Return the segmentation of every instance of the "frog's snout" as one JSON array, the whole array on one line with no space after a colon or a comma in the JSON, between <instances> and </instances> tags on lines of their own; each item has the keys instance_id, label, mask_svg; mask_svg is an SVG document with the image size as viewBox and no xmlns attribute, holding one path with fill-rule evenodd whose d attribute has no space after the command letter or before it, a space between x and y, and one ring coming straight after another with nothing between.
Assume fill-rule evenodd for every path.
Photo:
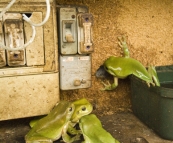
<instances>
[{"instance_id":1,"label":"frog's snout","mask_svg":"<svg viewBox=\"0 0 173 143\"><path fill-rule=\"evenodd\" d=\"M104 68L107 72L108 70L108 69L105 65Z\"/></svg>"},{"instance_id":2,"label":"frog's snout","mask_svg":"<svg viewBox=\"0 0 173 143\"><path fill-rule=\"evenodd\" d=\"M105 69L104 65L102 65L97 69L96 73L96 77L99 78L105 78L111 75L108 73L107 72Z\"/></svg>"}]
</instances>

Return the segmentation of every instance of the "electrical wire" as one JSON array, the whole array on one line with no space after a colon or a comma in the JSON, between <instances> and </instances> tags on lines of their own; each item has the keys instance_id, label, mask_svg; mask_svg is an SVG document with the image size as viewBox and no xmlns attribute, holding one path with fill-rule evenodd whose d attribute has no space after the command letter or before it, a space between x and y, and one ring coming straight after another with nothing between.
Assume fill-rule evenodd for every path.
<instances>
[{"instance_id":1,"label":"electrical wire","mask_svg":"<svg viewBox=\"0 0 173 143\"><path fill-rule=\"evenodd\" d=\"M2 16L6 13L4 12L8 11L9 8L14 4L16 0L12 0L1 12L0 15L0 19L2 19Z\"/></svg>"},{"instance_id":2,"label":"electrical wire","mask_svg":"<svg viewBox=\"0 0 173 143\"><path fill-rule=\"evenodd\" d=\"M30 40L25 44L21 46L18 47L14 47L10 48L6 46L0 42L0 47L7 50L12 51L22 50L26 48L27 46L33 42L35 37L36 33L35 27L31 25L32 29L33 33L32 31L32 36Z\"/></svg>"},{"instance_id":3,"label":"electrical wire","mask_svg":"<svg viewBox=\"0 0 173 143\"><path fill-rule=\"evenodd\" d=\"M25 49L27 46L33 42L35 37L36 33L35 27L41 26L45 24L47 21L50 15L50 4L49 0L46 0L46 4L47 8L46 15L44 19L41 23L37 24L36 24L31 21L30 20L25 14L21 14L23 15L23 19L31 25L33 33L32 32L32 36L30 40L25 44L21 46L17 47L13 47L11 48L6 46L0 42L0 48L12 51L21 50ZM1 20L3 15L4 15L6 11L8 11L9 8L14 4L16 0L12 0L7 6L7 7L2 10L0 14L0 20Z\"/></svg>"},{"instance_id":4,"label":"electrical wire","mask_svg":"<svg viewBox=\"0 0 173 143\"><path fill-rule=\"evenodd\" d=\"M23 15L23 19L32 25L37 27L40 26L44 25L47 21L50 15L50 4L49 0L46 0L47 10L46 15L44 19L41 23L37 24L36 24L31 21L30 20L25 14L21 14Z\"/></svg>"}]
</instances>

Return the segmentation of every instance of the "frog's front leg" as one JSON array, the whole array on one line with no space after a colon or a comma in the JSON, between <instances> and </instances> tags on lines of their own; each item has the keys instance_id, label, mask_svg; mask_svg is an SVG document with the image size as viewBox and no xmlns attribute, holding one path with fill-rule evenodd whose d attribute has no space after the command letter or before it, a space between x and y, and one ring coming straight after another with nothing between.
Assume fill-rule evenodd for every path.
<instances>
[{"instance_id":1,"label":"frog's front leg","mask_svg":"<svg viewBox=\"0 0 173 143\"><path fill-rule=\"evenodd\" d=\"M160 84L157 73L154 66L149 66L148 68L148 72L151 78L154 82L154 85L159 86L160 86Z\"/></svg>"},{"instance_id":2,"label":"frog's front leg","mask_svg":"<svg viewBox=\"0 0 173 143\"><path fill-rule=\"evenodd\" d=\"M130 55L126 41L125 36L121 36L123 37L118 37L119 42L118 43L119 45L123 50L124 57L129 58L130 56Z\"/></svg>"},{"instance_id":3,"label":"frog's front leg","mask_svg":"<svg viewBox=\"0 0 173 143\"><path fill-rule=\"evenodd\" d=\"M62 136L63 141L66 143L71 143L75 141L80 140L80 138L81 134L78 134L72 137L67 134L68 133L63 133Z\"/></svg>"},{"instance_id":4,"label":"frog's front leg","mask_svg":"<svg viewBox=\"0 0 173 143\"><path fill-rule=\"evenodd\" d=\"M64 127L64 128L62 132L62 138L65 143L71 143L75 141L80 140L81 133L78 133L74 136L72 137L66 133L70 131L67 131L74 127L70 126L70 122L68 125L69 126ZM73 133L72 132L72 134L73 134Z\"/></svg>"},{"instance_id":5,"label":"frog's front leg","mask_svg":"<svg viewBox=\"0 0 173 143\"><path fill-rule=\"evenodd\" d=\"M108 84L106 84L103 82L102 82L105 87L106 88L100 89L103 90L111 90L115 89L118 85L118 78L116 77L114 77L114 83L110 84L108 81Z\"/></svg>"},{"instance_id":6,"label":"frog's front leg","mask_svg":"<svg viewBox=\"0 0 173 143\"><path fill-rule=\"evenodd\" d=\"M67 130L67 132L71 134L71 135L82 134L82 131L80 130L75 129L70 123Z\"/></svg>"}]
</instances>

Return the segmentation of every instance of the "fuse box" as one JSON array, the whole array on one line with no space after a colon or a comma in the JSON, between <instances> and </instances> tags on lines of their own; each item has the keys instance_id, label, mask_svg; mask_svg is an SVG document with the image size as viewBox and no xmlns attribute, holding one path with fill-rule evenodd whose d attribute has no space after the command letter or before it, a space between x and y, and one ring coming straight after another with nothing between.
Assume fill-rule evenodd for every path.
<instances>
[{"instance_id":1,"label":"fuse box","mask_svg":"<svg viewBox=\"0 0 173 143\"><path fill-rule=\"evenodd\" d=\"M4 14L0 20L0 43L11 49L6 50L0 46L0 89L1 93L0 98L0 114L1 112L0 120L5 120L47 114L59 100L59 83L58 58L57 34L56 17L56 4L53 0L49 0L50 4L50 15L48 20L43 26L35 27L35 31L36 35L32 43L28 44L26 48L19 50L13 50L29 42L33 35L33 27L27 21L23 20L23 13L33 22L38 23L42 22L46 14L47 8L45 0L31 0L20 1L16 0L13 6ZM0 0L0 11L9 4L10 0Z\"/></svg>"},{"instance_id":2,"label":"fuse box","mask_svg":"<svg viewBox=\"0 0 173 143\"><path fill-rule=\"evenodd\" d=\"M91 53L94 51L92 38L92 34L93 18L92 14L88 13L88 8L84 6L75 6L59 5L58 7L57 5L58 17L59 45L60 70L60 89L63 90L67 90L83 88L87 88L91 87Z\"/></svg>"},{"instance_id":3,"label":"fuse box","mask_svg":"<svg viewBox=\"0 0 173 143\"><path fill-rule=\"evenodd\" d=\"M87 88L91 86L91 56L89 55L82 56L80 55L73 55L69 56L69 55L67 56L60 56L60 81L62 81L60 84L60 88L63 90L67 90L79 88Z\"/></svg>"}]
</instances>

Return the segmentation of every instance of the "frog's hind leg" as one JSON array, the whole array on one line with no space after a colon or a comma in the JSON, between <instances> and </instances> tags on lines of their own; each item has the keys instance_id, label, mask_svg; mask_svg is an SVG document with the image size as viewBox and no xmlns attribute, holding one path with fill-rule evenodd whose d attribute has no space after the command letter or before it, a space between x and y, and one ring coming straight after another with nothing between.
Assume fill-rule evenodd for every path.
<instances>
[{"instance_id":1,"label":"frog's hind leg","mask_svg":"<svg viewBox=\"0 0 173 143\"><path fill-rule=\"evenodd\" d=\"M29 122L30 127L32 128L36 125L39 120L46 116L47 115L42 115L44 116L39 116L34 118L34 119Z\"/></svg>"},{"instance_id":2,"label":"frog's hind leg","mask_svg":"<svg viewBox=\"0 0 173 143\"><path fill-rule=\"evenodd\" d=\"M72 137L70 136L66 133L64 134L62 134L62 138L65 143L71 143L75 141L80 140L80 138L81 134L78 134Z\"/></svg>"},{"instance_id":3,"label":"frog's hind leg","mask_svg":"<svg viewBox=\"0 0 173 143\"><path fill-rule=\"evenodd\" d=\"M129 58L130 56L130 55L126 41L126 40L125 36L121 36L123 37L118 37L119 42L118 43L120 47L121 47L123 51L124 57Z\"/></svg>"},{"instance_id":4,"label":"frog's hind leg","mask_svg":"<svg viewBox=\"0 0 173 143\"><path fill-rule=\"evenodd\" d=\"M29 137L25 136L25 143L53 143L52 139L48 138L38 134L39 135L32 136L34 137Z\"/></svg>"},{"instance_id":5,"label":"frog's hind leg","mask_svg":"<svg viewBox=\"0 0 173 143\"><path fill-rule=\"evenodd\" d=\"M150 65L148 68L148 72L151 78L154 82L156 86L160 86L160 84L157 73L155 69L155 67Z\"/></svg>"}]
</instances>

